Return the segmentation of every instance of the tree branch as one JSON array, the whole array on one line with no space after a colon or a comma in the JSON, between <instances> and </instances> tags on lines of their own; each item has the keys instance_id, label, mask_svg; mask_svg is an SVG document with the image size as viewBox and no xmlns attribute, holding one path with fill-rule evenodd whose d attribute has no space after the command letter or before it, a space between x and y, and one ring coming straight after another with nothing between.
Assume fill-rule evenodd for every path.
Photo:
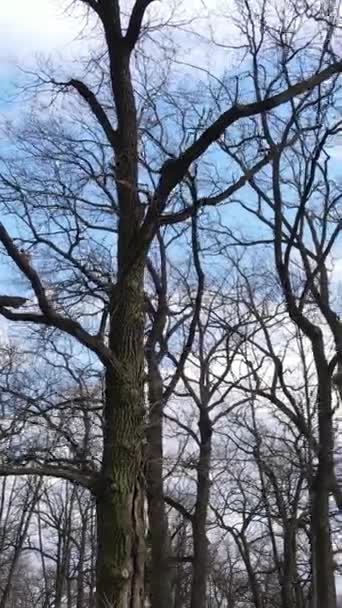
<instances>
[{"instance_id":1,"label":"tree branch","mask_svg":"<svg viewBox=\"0 0 342 608\"><path fill-rule=\"evenodd\" d=\"M100 8L97 0L81 0L81 2L82 2L88 6L96 13L99 15L100 15Z\"/></svg>"},{"instance_id":2,"label":"tree branch","mask_svg":"<svg viewBox=\"0 0 342 608\"><path fill-rule=\"evenodd\" d=\"M276 147L270 151L250 169L246 170L235 183L232 184L219 194L209 197L204 197L199 199L197 204L199 209L206 206L215 206L227 199L248 183L257 173L274 159L275 155L279 153L279 149L285 147L284 145ZM178 223L187 219L193 214L195 207L192 205L183 210L173 214L161 215L159 222L161 225ZM298 137L297 135L286 144L287 147L293 144Z\"/></svg>"},{"instance_id":3,"label":"tree branch","mask_svg":"<svg viewBox=\"0 0 342 608\"><path fill-rule=\"evenodd\" d=\"M115 151L116 150L117 144L117 134L102 106L95 95L84 82L77 79L71 79L70 81L64 82L53 81L53 85L70 87L74 88L87 104L101 126L106 136L109 143Z\"/></svg>"},{"instance_id":4,"label":"tree branch","mask_svg":"<svg viewBox=\"0 0 342 608\"><path fill-rule=\"evenodd\" d=\"M0 314L9 320L16 321L29 322L54 327L61 330L75 338L82 344L96 354L105 365L111 364L118 367L118 362L115 362L111 352L99 338L91 335L75 320L62 316L54 311L47 297L39 276L30 263L27 256L19 251L4 226L0 222L0 240L3 244L8 254L31 283L32 288L37 298L42 315L33 312L15 313L2 306L0 309Z\"/></svg>"},{"instance_id":5,"label":"tree branch","mask_svg":"<svg viewBox=\"0 0 342 608\"><path fill-rule=\"evenodd\" d=\"M182 179L192 163L200 157L208 148L213 143L218 140L227 128L241 118L245 117L250 117L267 112L308 91L330 78L334 75L342 72L342 60L335 63L318 73L289 87L280 93L260 101L256 101L245 105L237 104L222 114L211 126L206 129L198 139L181 154L177 160L172 163L174 166L173 170L165 171L166 175L172 176L178 180L174 183L173 187Z\"/></svg>"},{"instance_id":6,"label":"tree branch","mask_svg":"<svg viewBox=\"0 0 342 608\"><path fill-rule=\"evenodd\" d=\"M193 517L191 513L180 503L176 500L169 496L164 495L164 500L168 505L176 510L186 519L192 522L193 518Z\"/></svg>"},{"instance_id":7,"label":"tree branch","mask_svg":"<svg viewBox=\"0 0 342 608\"><path fill-rule=\"evenodd\" d=\"M8 306L14 308L19 308L25 304L27 300L28 299L21 297L4 295L0 295L0 308Z\"/></svg>"},{"instance_id":8,"label":"tree branch","mask_svg":"<svg viewBox=\"0 0 342 608\"><path fill-rule=\"evenodd\" d=\"M333 76L342 72L342 61L334 63L320 72L289 87L280 93L264 99L247 104L236 104L225 112L204 131L195 142L191 145L175 160L168 159L162 166L160 180L140 231L140 238L132 253L133 257L138 257L142 250L146 249L154 236L159 222L160 215L166 204L168 197L174 188L180 183L187 173L191 164L204 154L208 148L222 136L226 129L242 118L252 117L269 111L312 89Z\"/></svg>"},{"instance_id":9,"label":"tree branch","mask_svg":"<svg viewBox=\"0 0 342 608\"><path fill-rule=\"evenodd\" d=\"M47 297L39 276L30 263L28 257L17 248L4 226L4 225L0 223L0 240L4 246L8 254L27 278L28 279L37 298L39 306L42 312L47 315L52 314L52 309Z\"/></svg>"},{"instance_id":10,"label":"tree branch","mask_svg":"<svg viewBox=\"0 0 342 608\"><path fill-rule=\"evenodd\" d=\"M95 476L86 475L80 472L63 467L46 465L28 466L20 466L0 464L0 476L24 476L28 475L39 476L47 476L65 479L74 483L77 483L88 488L92 488L95 483Z\"/></svg>"},{"instance_id":11,"label":"tree branch","mask_svg":"<svg viewBox=\"0 0 342 608\"><path fill-rule=\"evenodd\" d=\"M41 315L33 312L21 313L15 313L3 307L0 310L0 314L7 319L13 321L30 323L52 327L60 330L76 339L79 343L85 346L97 355L104 365L112 365L117 368L118 364L113 358L111 351L104 344L99 338L88 333L78 322L54 313L47 315Z\"/></svg>"},{"instance_id":12,"label":"tree branch","mask_svg":"<svg viewBox=\"0 0 342 608\"><path fill-rule=\"evenodd\" d=\"M154 0L136 0L131 15L125 39L126 42L130 51L132 51L139 37L141 30L142 26L142 22L147 8Z\"/></svg>"}]
</instances>

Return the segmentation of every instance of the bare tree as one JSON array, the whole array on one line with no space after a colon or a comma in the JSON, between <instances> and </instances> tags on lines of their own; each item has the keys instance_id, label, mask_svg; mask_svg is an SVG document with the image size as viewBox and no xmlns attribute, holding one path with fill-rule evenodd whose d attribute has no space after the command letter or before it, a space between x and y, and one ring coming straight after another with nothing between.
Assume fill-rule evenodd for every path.
<instances>
[{"instance_id":1,"label":"bare tree","mask_svg":"<svg viewBox=\"0 0 342 608\"><path fill-rule=\"evenodd\" d=\"M98 607L142 608L145 600L144 584L145 546L144 498L145 492L144 324L145 320L144 275L149 250L160 226L184 221L197 211L193 204L176 207L173 197L196 170L196 165L212 146L230 134L238 121L252 117L264 117L283 104L319 103L323 83L333 80L342 71L342 63L327 53L305 70L302 65L291 82L286 79L286 67L291 58L278 61L283 78L276 80L272 90L258 91L251 101L244 102L244 94L237 86L224 96L226 105L194 129L190 122L190 141L180 137L171 158L164 158L157 169L157 181L144 188L144 163L140 162L141 134L138 112L139 90L132 75L133 59L145 31L143 23L147 12L154 13L152 0L136 0L128 16L118 0L82 0L82 4L97 21L105 47L104 56L108 71L101 69L101 62L90 56L91 78L63 75L58 78L51 72L40 77L39 84L58 99L63 94L66 106L56 104L40 121L32 114L26 126L10 132L13 143L1 167L1 203L9 218L15 217L18 229L11 219L0 225L0 239L5 253L15 271L25 282L25 305L13 310L19 303L17 294L2 295L1 315L9 321L28 328L36 327L48 335L57 350L68 342L73 357L80 348L82 357L92 357L92 366L102 367L105 378L103 417L103 449L100 471L78 464L74 458L50 459L27 456L18 466L10 458L1 464L0 471L5 475L33 474L58 476L83 485L91 490L96 499L97 517L97 539L96 590ZM271 159L258 149L253 160L238 179L211 197L206 186L196 200L199 207L217 205L239 189ZM331 463L321 451L317 483L321 482ZM317 522L319 551L327 552L326 534ZM315 518L321 522L319 512L327 508L327 499L315 503ZM323 435L327 430L325 408L320 428ZM284 269L278 247L277 261L279 271ZM334 604L324 601L323 591L319 597L329 608ZM278 31L278 42L282 42L282 31ZM279 152L276 148L271 151L279 158ZM152 157L146 166L154 166ZM287 303L292 306L290 291ZM316 332L312 342L318 344Z\"/></svg>"},{"instance_id":2,"label":"bare tree","mask_svg":"<svg viewBox=\"0 0 342 608\"><path fill-rule=\"evenodd\" d=\"M249 182L254 193L253 204L242 200L242 207L261 222L262 236L258 243L272 243L277 277L290 319L310 344L314 364L317 386L316 396L318 429L317 444L318 465L313 467L312 490L313 595L312 606L325 605L335 607L336 602L329 520L329 496L332 491L340 505L340 500L333 469L333 409L334 391L331 374L340 359L341 327L339 317L334 309L332 291L329 282L329 264L340 229L340 187L333 179L328 147L341 130L341 122L338 116L334 121L330 119L330 109L339 91L338 83L334 78L328 85L317 89L314 96L320 101L316 107L312 105L314 97L304 95L299 101L292 100L284 112L262 113L254 124L254 134L271 150L279 149L270 166L270 171L266 170L262 176L253 176ZM297 8L289 6L289 12L283 15L280 25L280 38L287 43L282 46L275 41L272 27L266 19L267 7L265 2L257 15L249 2L244 4L245 23L240 27L252 60L251 81L257 99L262 99L265 94L272 95L284 78L289 86L294 75L290 67L293 56L300 48L298 19L299 15ZM333 52L331 27L328 23L320 32L313 24L312 40L321 40L323 45L310 56L310 62L315 55L321 66ZM281 54L280 66L274 65L268 76L265 70L265 54L263 50L269 44L273 51L277 48ZM233 160L243 168L249 155L248 146L235 152L227 140L222 145ZM278 360L278 368L273 385L282 384L283 366ZM293 140L292 148L285 151L284 142ZM331 352L330 339L334 342L335 355ZM338 387L339 377L337 372L335 382Z\"/></svg>"}]
</instances>

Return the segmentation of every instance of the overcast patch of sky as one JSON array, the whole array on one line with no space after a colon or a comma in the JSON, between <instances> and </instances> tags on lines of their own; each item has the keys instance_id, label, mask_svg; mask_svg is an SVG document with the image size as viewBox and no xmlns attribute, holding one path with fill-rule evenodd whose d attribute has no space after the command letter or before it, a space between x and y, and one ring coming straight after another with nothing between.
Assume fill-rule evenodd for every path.
<instances>
[{"instance_id":1,"label":"overcast patch of sky","mask_svg":"<svg viewBox=\"0 0 342 608\"><path fill-rule=\"evenodd\" d=\"M37 54L56 56L71 56L75 51L80 50L80 41L78 37L84 23L85 10L80 1L73 8L64 0L31 0L28 4L27 0L12 0L12 2L3 3L0 8L0 82L11 75L16 65L32 65ZM191 60L197 65L202 65L204 56L210 65L213 60L213 55L204 39L206 37L208 43L213 31L222 43L229 37L231 43L232 28L225 19L220 18L216 9L219 5L218 0L188 0L177 4L173 19L178 24L183 25L184 41L188 40L189 47L183 55L188 61L191 50ZM153 26L165 14L170 15L169 3L156 2L147 12L146 20L151 18ZM217 68L218 60L217 54L221 55L221 61L226 64L226 50L215 48L215 61L212 67ZM134 1L121 2L127 15ZM196 33L196 37L189 42L189 33L191 27ZM225 3L233 6L234 0L229 0ZM84 39L81 47L84 52Z\"/></svg>"},{"instance_id":2,"label":"overcast patch of sky","mask_svg":"<svg viewBox=\"0 0 342 608\"><path fill-rule=\"evenodd\" d=\"M12 0L12 2L3 3L0 10L1 21L0 28L0 55L2 62L2 67L10 60L15 59L19 62L26 61L36 53L58 51L64 50L74 39L77 34L79 27L76 19L67 19L63 9L63 4L57 0L32 0L28 2L24 0Z\"/></svg>"}]
</instances>

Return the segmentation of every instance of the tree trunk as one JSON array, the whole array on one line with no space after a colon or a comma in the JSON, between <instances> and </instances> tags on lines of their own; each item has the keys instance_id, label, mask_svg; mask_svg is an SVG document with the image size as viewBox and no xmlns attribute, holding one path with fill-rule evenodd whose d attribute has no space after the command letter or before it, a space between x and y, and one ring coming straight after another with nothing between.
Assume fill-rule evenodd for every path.
<instances>
[{"instance_id":1,"label":"tree trunk","mask_svg":"<svg viewBox=\"0 0 342 608\"><path fill-rule=\"evenodd\" d=\"M195 511L192 522L193 532L193 570L191 592L191 608L206 608L206 593L208 570L208 543L206 531L207 516L210 488L210 483L211 443L212 433L211 422L204 406L200 413L200 420L199 425L201 442L200 445L200 453L197 471L197 493Z\"/></svg>"},{"instance_id":2,"label":"tree trunk","mask_svg":"<svg viewBox=\"0 0 342 608\"><path fill-rule=\"evenodd\" d=\"M0 608L6 608L8 604L11 595L12 585L20 558L22 554L23 546L29 529L34 509L37 503L42 482L41 480L36 483L32 498L29 497L29 491L27 488L20 520L16 536L13 552L6 577L5 583L0 601ZM4 483L4 488L6 487Z\"/></svg>"},{"instance_id":3,"label":"tree trunk","mask_svg":"<svg viewBox=\"0 0 342 608\"><path fill-rule=\"evenodd\" d=\"M336 592L331 539L329 505L330 485L333 468L333 439L331 393L331 381L328 369L317 348L315 354L317 372L319 381L318 400L319 449L318 458L318 465L312 488L311 521L312 553L313 565L313 606L328 608L336 608Z\"/></svg>"},{"instance_id":4,"label":"tree trunk","mask_svg":"<svg viewBox=\"0 0 342 608\"><path fill-rule=\"evenodd\" d=\"M251 548L249 543L246 537L244 531L240 537L236 535L234 537L236 543L243 560L246 570L252 598L254 608L263 608L264 604L262 596L262 591L263 591L260 583L259 582L257 573L253 563L253 559L251 556Z\"/></svg>"},{"instance_id":5,"label":"tree trunk","mask_svg":"<svg viewBox=\"0 0 342 608\"><path fill-rule=\"evenodd\" d=\"M295 594L295 584L296 562L297 553L296 548L296 532L295 517L293 521L289 522L288 525L284 526L284 551L283 562L282 583L281 588L282 608L292 608L296 605Z\"/></svg>"},{"instance_id":6,"label":"tree trunk","mask_svg":"<svg viewBox=\"0 0 342 608\"><path fill-rule=\"evenodd\" d=\"M141 264L129 272L116 291L111 307L112 311L109 342L113 353L120 365L119 369L114 366L106 369L106 386L104 416L104 445L101 482L97 494L97 608L142 608L144 603L144 483L142 478L144 431L143 375L144 355L143 332L144 325L143 312L143 268Z\"/></svg>"},{"instance_id":7,"label":"tree trunk","mask_svg":"<svg viewBox=\"0 0 342 608\"><path fill-rule=\"evenodd\" d=\"M151 551L149 586L150 590L150 599L152 608L172 608L173 604L172 597L172 579L171 548L163 492L163 387L162 380L157 363L152 353L147 352L147 356L149 371L149 421L147 434L148 440L148 457L147 480L149 531Z\"/></svg>"},{"instance_id":8,"label":"tree trunk","mask_svg":"<svg viewBox=\"0 0 342 608\"><path fill-rule=\"evenodd\" d=\"M323 606L326 608L336 608L336 595L331 538L329 518L329 490L327 487L327 481L322 477L322 473L318 470L315 481L313 494L311 520L311 528L313 572L313 589L312 608L316 608Z\"/></svg>"},{"instance_id":9,"label":"tree trunk","mask_svg":"<svg viewBox=\"0 0 342 608\"><path fill-rule=\"evenodd\" d=\"M79 555L77 567L77 577L76 608L83 608L85 604L85 564L87 532L87 518L85 514L81 512L82 521L80 541L79 542ZM81 503L80 508L81 510Z\"/></svg>"}]
</instances>

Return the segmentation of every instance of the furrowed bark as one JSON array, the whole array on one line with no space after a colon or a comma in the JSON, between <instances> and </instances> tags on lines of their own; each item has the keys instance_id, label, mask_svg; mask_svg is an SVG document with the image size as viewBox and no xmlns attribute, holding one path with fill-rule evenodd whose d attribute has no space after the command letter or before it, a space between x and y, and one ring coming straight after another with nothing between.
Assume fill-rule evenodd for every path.
<instances>
[{"instance_id":1,"label":"furrowed bark","mask_svg":"<svg viewBox=\"0 0 342 608\"><path fill-rule=\"evenodd\" d=\"M135 102L129 66L130 54L121 35L121 30L118 7L113 13L108 5L103 5L102 19L109 55L112 88L118 123L115 153L115 172L119 211L117 255L117 282L112 291L110 301L109 347L115 359L121 362L119 367L107 366L105 375L104 444L101 482L97 498L97 604L98 608L141 608L144 604L144 566L145 558L143 454L144 440L144 405L143 386L144 364L144 293L143 289L145 258L144 253L130 265L130 249L139 229L137 122Z\"/></svg>"},{"instance_id":2,"label":"furrowed bark","mask_svg":"<svg viewBox=\"0 0 342 608\"><path fill-rule=\"evenodd\" d=\"M129 275L121 289L112 315L111 324L110 346L122 363L123 374L109 367L106 372L106 383L104 425L104 446L101 483L97 496L97 531L98 537L97 560L97 608L142 608L144 601L144 563L145 559L144 538L144 482L141 472L143 468L144 415L143 392L143 364L144 360L143 339L143 315L142 264Z\"/></svg>"}]
</instances>

